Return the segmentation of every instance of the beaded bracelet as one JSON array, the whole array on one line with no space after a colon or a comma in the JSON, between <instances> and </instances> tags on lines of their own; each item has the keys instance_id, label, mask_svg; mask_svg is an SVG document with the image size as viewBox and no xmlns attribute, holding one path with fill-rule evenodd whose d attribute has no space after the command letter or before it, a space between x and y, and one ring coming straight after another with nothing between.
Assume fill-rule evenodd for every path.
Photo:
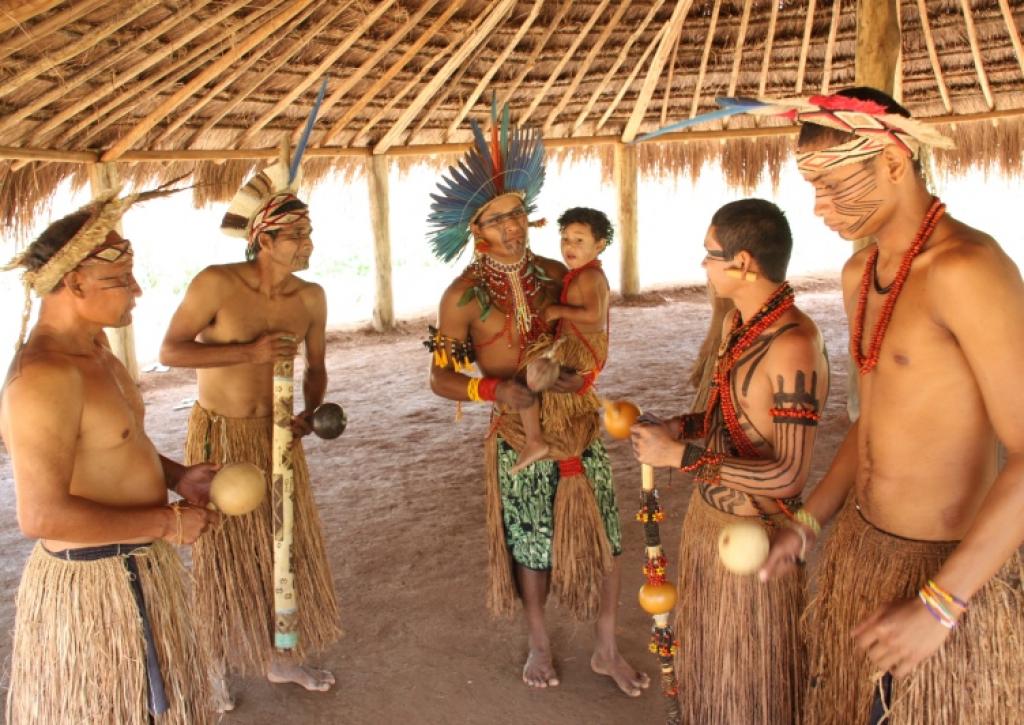
<instances>
[{"instance_id":1,"label":"beaded bracelet","mask_svg":"<svg viewBox=\"0 0 1024 725\"><path fill-rule=\"evenodd\" d=\"M813 532L816 537L820 535L822 528L816 517L804 508L801 508L795 513L793 517L795 521L805 526Z\"/></svg>"},{"instance_id":2,"label":"beaded bracelet","mask_svg":"<svg viewBox=\"0 0 1024 725\"><path fill-rule=\"evenodd\" d=\"M475 402L494 401L496 398L496 389L500 380L492 377L478 378L473 377L468 380L466 393L469 400Z\"/></svg>"}]
</instances>

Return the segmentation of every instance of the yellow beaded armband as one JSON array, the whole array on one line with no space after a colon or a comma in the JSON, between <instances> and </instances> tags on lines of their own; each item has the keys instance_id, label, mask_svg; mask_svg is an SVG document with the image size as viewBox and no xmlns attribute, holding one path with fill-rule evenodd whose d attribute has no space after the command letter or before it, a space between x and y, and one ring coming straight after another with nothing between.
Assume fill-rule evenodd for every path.
<instances>
[{"instance_id":1,"label":"yellow beaded armband","mask_svg":"<svg viewBox=\"0 0 1024 725\"><path fill-rule=\"evenodd\" d=\"M821 530L821 525L813 515L804 508L800 508L794 515L794 520L810 529L816 536L820 536Z\"/></svg>"},{"instance_id":2,"label":"yellow beaded armband","mask_svg":"<svg viewBox=\"0 0 1024 725\"><path fill-rule=\"evenodd\" d=\"M470 401L475 402L481 402L482 400L479 395L479 387L481 378L473 377L468 379L467 390L467 396Z\"/></svg>"}]
</instances>

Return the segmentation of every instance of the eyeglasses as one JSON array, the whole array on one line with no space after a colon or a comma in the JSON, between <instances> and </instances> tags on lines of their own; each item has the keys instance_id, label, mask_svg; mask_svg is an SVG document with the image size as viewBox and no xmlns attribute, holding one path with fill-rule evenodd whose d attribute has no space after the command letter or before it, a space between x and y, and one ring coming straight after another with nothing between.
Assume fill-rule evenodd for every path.
<instances>
[{"instance_id":1,"label":"eyeglasses","mask_svg":"<svg viewBox=\"0 0 1024 725\"><path fill-rule=\"evenodd\" d=\"M527 213L525 208L521 207L520 208L478 221L478 225L482 228L496 227L507 221L514 221L518 222L526 217Z\"/></svg>"},{"instance_id":2,"label":"eyeglasses","mask_svg":"<svg viewBox=\"0 0 1024 725\"><path fill-rule=\"evenodd\" d=\"M723 250L706 249L705 261L728 261L732 259L732 255L729 255Z\"/></svg>"}]
</instances>

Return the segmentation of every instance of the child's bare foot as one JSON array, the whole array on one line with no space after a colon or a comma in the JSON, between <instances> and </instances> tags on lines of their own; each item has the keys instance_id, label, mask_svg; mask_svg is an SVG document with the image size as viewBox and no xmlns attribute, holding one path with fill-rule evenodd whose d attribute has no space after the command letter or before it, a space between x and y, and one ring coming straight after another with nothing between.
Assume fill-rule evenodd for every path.
<instances>
[{"instance_id":1,"label":"child's bare foot","mask_svg":"<svg viewBox=\"0 0 1024 725\"><path fill-rule=\"evenodd\" d=\"M533 443L528 442L519 456L516 463L510 470L511 474L516 474L527 466L548 456L550 449L547 444L542 441L541 442Z\"/></svg>"},{"instance_id":2,"label":"child's bare foot","mask_svg":"<svg viewBox=\"0 0 1024 725\"><path fill-rule=\"evenodd\" d=\"M591 660L591 668L597 674L610 677L624 694L630 697L639 697L644 689L650 686L650 677L645 673L639 672L629 665L623 657L617 652L611 657L595 652Z\"/></svg>"},{"instance_id":3,"label":"child's bare foot","mask_svg":"<svg viewBox=\"0 0 1024 725\"><path fill-rule=\"evenodd\" d=\"M534 688L545 688L559 685L559 680L549 651L531 649L524 665L522 677L525 684Z\"/></svg>"},{"instance_id":4,"label":"child's bare foot","mask_svg":"<svg viewBox=\"0 0 1024 725\"><path fill-rule=\"evenodd\" d=\"M295 663L283 661L275 661L271 665L266 675L269 681L276 684L283 683L293 683L301 686L310 691L328 691L336 681L332 673L326 670L322 670Z\"/></svg>"}]
</instances>

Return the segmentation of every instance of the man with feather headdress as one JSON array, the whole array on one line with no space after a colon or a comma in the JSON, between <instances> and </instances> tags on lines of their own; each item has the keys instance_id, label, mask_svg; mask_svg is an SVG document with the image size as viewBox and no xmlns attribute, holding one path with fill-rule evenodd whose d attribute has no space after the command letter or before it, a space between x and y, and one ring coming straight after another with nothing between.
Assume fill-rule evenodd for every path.
<instances>
[{"instance_id":1,"label":"man with feather headdress","mask_svg":"<svg viewBox=\"0 0 1024 725\"><path fill-rule=\"evenodd\" d=\"M111 350L103 328L128 326L140 289L134 277L132 245L115 230L124 212L136 201L169 192L156 191L119 197L111 190L83 208L51 224L8 268L23 267L28 322L32 291L42 299L37 322L13 358L0 401L0 432L12 457L19 527L26 536L38 539L19 584L6 718L9 723L205 723L213 721L204 653L195 636L185 589L185 571L172 545L192 544L216 516L205 509L213 465L185 467L158 454L144 430L144 405L137 385ZM168 489L187 500L168 506Z\"/></svg>"},{"instance_id":2,"label":"man with feather headdress","mask_svg":"<svg viewBox=\"0 0 1024 725\"><path fill-rule=\"evenodd\" d=\"M513 474L511 470L524 446L524 433L518 411L532 404L535 395L515 377L532 356L550 344L550 329L543 316L545 308L558 301L565 265L533 254L528 239L529 219L544 178L544 151L538 132L512 127L507 105L499 118L493 107L490 140L473 121L475 144L439 185L428 222L433 228L431 241L435 254L445 262L455 259L474 238L474 259L442 295L437 323L425 344L432 353L431 388L438 396L457 401L493 402L493 422L485 443L485 478L490 579L489 606L494 614L512 615L517 594L526 610L529 653L521 675L527 686L543 688L559 684L544 621L544 607L549 590L579 618L597 619L597 641L590 665L595 672L612 677L622 692L637 697L650 681L621 658L615 639L621 536L609 459L601 442L596 406L558 405L544 422L553 460L540 460ZM580 371L567 368L546 395L574 398L588 390ZM466 375L474 361L484 377Z\"/></svg>"},{"instance_id":3,"label":"man with feather headdress","mask_svg":"<svg viewBox=\"0 0 1024 725\"><path fill-rule=\"evenodd\" d=\"M234 707L223 684L225 673L264 674L272 683L293 682L309 690L326 691L335 682L332 673L305 665L306 656L323 650L340 636L338 608L318 515L299 438L311 431L311 416L326 392L325 346L326 300L322 287L295 275L308 267L313 248L309 208L295 194L295 167L279 161L258 174L238 191L222 221L224 233L247 240L246 261L206 267L193 280L172 319L160 353L164 365L197 368L198 398L190 417L185 457L194 461L251 463L271 472L272 382L275 361L292 361L301 343L305 354L303 386L305 409L292 418L295 523L292 556L299 614L297 648L286 654L274 649L273 502L269 495L253 513L227 519L194 553L194 597L200 633L216 660L215 684L222 709Z\"/></svg>"}]
</instances>

